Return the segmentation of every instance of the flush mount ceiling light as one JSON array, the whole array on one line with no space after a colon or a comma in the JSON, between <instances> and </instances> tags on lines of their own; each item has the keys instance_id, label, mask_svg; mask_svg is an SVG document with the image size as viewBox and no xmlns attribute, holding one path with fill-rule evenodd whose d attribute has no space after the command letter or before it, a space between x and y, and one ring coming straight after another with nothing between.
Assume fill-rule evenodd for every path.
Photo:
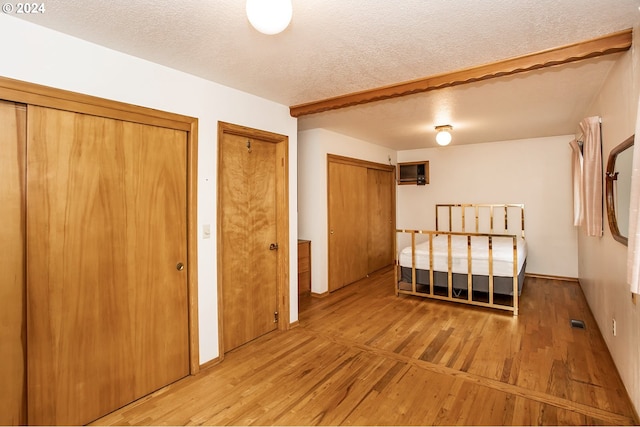
<instances>
[{"instance_id":1,"label":"flush mount ceiling light","mask_svg":"<svg viewBox=\"0 0 640 427\"><path fill-rule=\"evenodd\" d=\"M448 145L451 141L452 137L451 135L452 125L441 125L439 126L435 126L436 132L437 130L436 140L439 145L444 146Z\"/></svg>"},{"instance_id":2,"label":"flush mount ceiling light","mask_svg":"<svg viewBox=\"0 0 640 427\"><path fill-rule=\"evenodd\" d=\"M291 0L247 0L246 5L246 11L248 19L252 26L258 31L264 34L271 35L277 34L285 30L291 21L292 15L292 4Z\"/></svg>"}]
</instances>

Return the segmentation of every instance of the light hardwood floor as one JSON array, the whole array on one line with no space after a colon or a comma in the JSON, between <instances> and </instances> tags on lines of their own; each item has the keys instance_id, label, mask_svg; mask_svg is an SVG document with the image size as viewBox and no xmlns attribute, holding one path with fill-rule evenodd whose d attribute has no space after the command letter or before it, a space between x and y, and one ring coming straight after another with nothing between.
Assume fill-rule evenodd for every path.
<instances>
[{"instance_id":1,"label":"light hardwood floor","mask_svg":"<svg viewBox=\"0 0 640 427\"><path fill-rule=\"evenodd\" d=\"M94 424L157 425L452 425L626 425L636 423L632 407L598 329L577 283L527 277L522 295L520 316L514 318L507 313L393 294L393 271L387 270L339 290L322 299L308 298L301 300L300 326L288 332L273 332L227 354L223 362L176 383L98 420ZM570 318L585 321L586 330L570 328Z\"/></svg>"}]
</instances>

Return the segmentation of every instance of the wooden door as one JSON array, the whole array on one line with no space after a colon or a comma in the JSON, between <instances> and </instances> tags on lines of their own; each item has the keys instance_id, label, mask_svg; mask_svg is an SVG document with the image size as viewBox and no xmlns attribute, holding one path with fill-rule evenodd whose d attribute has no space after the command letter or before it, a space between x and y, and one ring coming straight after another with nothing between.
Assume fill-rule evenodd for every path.
<instances>
[{"instance_id":1,"label":"wooden door","mask_svg":"<svg viewBox=\"0 0 640 427\"><path fill-rule=\"evenodd\" d=\"M393 251L394 225L393 219L395 206L393 194L394 186L394 178L393 171L389 171L376 169L367 169L368 181L367 187L368 195L367 205L368 203L367 213L369 217L368 222L368 273L370 273L392 264L394 259Z\"/></svg>"},{"instance_id":2,"label":"wooden door","mask_svg":"<svg viewBox=\"0 0 640 427\"><path fill-rule=\"evenodd\" d=\"M223 352L229 351L260 336L276 329L275 315L278 305L277 301L278 289L277 283L278 249L269 247L282 244L277 239L277 190L276 185L277 143L221 131L219 145L219 214L220 218L219 265L221 269Z\"/></svg>"},{"instance_id":3,"label":"wooden door","mask_svg":"<svg viewBox=\"0 0 640 427\"><path fill-rule=\"evenodd\" d=\"M367 192L367 168L333 161L328 161L328 198L329 232L329 291L333 291L362 278L366 276L368 267L367 242L368 237Z\"/></svg>"},{"instance_id":4,"label":"wooden door","mask_svg":"<svg viewBox=\"0 0 640 427\"><path fill-rule=\"evenodd\" d=\"M29 106L27 144L27 241L28 421L33 424L84 424L189 374L189 354L187 284L186 132L57 110Z\"/></svg>"},{"instance_id":5,"label":"wooden door","mask_svg":"<svg viewBox=\"0 0 640 427\"><path fill-rule=\"evenodd\" d=\"M0 425L26 425L26 396L25 355L26 341L25 298L25 251L24 238L25 228L24 185L26 130L26 106L0 100L0 272L0 348Z\"/></svg>"}]
</instances>

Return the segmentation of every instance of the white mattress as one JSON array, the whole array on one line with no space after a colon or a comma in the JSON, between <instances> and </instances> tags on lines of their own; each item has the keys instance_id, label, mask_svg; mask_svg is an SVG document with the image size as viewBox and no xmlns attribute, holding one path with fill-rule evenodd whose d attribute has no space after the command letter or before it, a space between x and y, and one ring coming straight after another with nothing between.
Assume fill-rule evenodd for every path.
<instances>
[{"instance_id":1,"label":"white mattress","mask_svg":"<svg viewBox=\"0 0 640 427\"><path fill-rule=\"evenodd\" d=\"M513 277L513 239L509 237L492 237L493 276ZM472 256L472 275L489 275L489 264L488 237L473 236L471 240ZM468 274L468 263L467 236L459 236L455 235L451 237L452 263L452 273ZM448 272L448 250L447 235L433 235L433 257L434 271ZM429 270L429 240L416 245L416 269ZM525 239L517 238L517 259L518 271L519 273L526 259L527 251ZM412 268L411 245L401 250L399 258L400 266Z\"/></svg>"}]
</instances>

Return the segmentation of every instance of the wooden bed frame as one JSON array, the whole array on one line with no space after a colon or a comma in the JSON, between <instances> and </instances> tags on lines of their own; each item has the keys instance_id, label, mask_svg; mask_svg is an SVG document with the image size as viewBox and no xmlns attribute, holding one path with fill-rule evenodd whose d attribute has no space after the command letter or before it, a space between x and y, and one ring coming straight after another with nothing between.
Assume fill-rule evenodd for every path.
<instances>
[{"instance_id":1,"label":"wooden bed frame","mask_svg":"<svg viewBox=\"0 0 640 427\"><path fill-rule=\"evenodd\" d=\"M514 317L518 315L519 294L521 290L526 266L526 258L521 260L522 268L518 269L518 241L524 242L524 204L436 204L436 230L416 230L396 229L395 251L396 255L395 271L396 295L405 294L509 311L513 312ZM511 239L513 251L512 259L513 271L509 276L494 276L494 242L496 238ZM488 275L473 275L472 262L472 241L475 249L478 244L476 237L481 237L488 245ZM452 241L453 236L466 236L466 251L467 273L453 273ZM434 270L434 239L438 236L447 236L447 271ZM416 266L416 236L429 244L429 270L419 270ZM409 244L399 245L398 240L406 240L406 234L410 237L411 258L410 283L406 280L408 267L404 266L405 272L403 276L398 246L409 248ZM508 294L496 292L494 281L499 280L503 283L508 279L512 285L508 287ZM488 282L487 292L478 291L478 280ZM423 275L428 274L428 284L419 284L417 278L419 273ZM443 209L447 214L446 218L441 220L438 213ZM466 289L461 289L460 282L466 275ZM516 222L513 218L514 211L518 214ZM472 228L473 232L467 232L466 228ZM454 287L454 276L458 284ZM469 227L468 222L474 223Z\"/></svg>"}]
</instances>

